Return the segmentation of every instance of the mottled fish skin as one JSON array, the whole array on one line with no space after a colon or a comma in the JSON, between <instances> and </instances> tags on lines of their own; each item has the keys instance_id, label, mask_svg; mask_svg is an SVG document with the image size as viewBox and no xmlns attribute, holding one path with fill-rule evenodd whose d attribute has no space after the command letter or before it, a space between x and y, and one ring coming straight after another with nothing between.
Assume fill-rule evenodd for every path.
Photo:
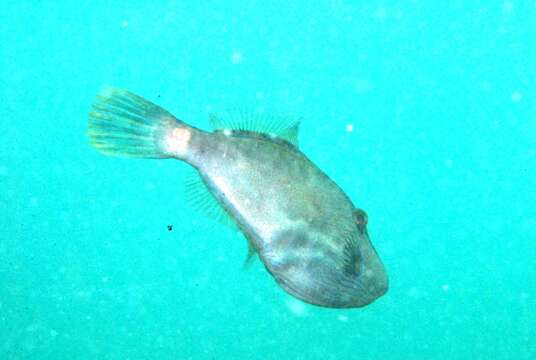
<instances>
[{"instance_id":1,"label":"mottled fish skin","mask_svg":"<svg viewBox=\"0 0 536 360\"><path fill-rule=\"evenodd\" d=\"M124 89L107 88L99 93L89 114L88 133L90 144L104 155L157 159L173 158L185 161L197 169L209 190L241 229L267 269L282 288L299 299L315 305L338 308L360 307L369 304L388 290L387 274L368 237L366 214L355 207L343 191L295 146L279 138L254 132L223 130L207 132L195 128L174 117L170 112ZM297 130L297 126L285 130Z\"/></svg>"},{"instance_id":2,"label":"mottled fish skin","mask_svg":"<svg viewBox=\"0 0 536 360\"><path fill-rule=\"evenodd\" d=\"M220 131L209 133L196 130L190 144L192 151L189 157L190 163L197 168L211 192L233 218L257 251L262 262L280 285L289 293L306 302L321 306L338 308L359 307L369 304L388 290L388 280L385 270L370 241L366 229L366 224L359 226L354 217L355 208L350 200L338 186L294 146L282 140L248 134Z\"/></svg>"}]
</instances>

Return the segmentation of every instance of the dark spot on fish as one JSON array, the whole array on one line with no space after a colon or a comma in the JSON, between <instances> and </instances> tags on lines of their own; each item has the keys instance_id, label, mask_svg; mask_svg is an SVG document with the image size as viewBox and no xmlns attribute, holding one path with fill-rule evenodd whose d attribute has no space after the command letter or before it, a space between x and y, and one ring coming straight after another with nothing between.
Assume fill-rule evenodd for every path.
<instances>
[{"instance_id":1,"label":"dark spot on fish","mask_svg":"<svg viewBox=\"0 0 536 360\"><path fill-rule=\"evenodd\" d=\"M282 231L278 233L274 236L274 240L273 245L276 248L291 248L296 249L305 247L310 244L309 236L302 230L285 230L287 231Z\"/></svg>"},{"instance_id":2,"label":"dark spot on fish","mask_svg":"<svg viewBox=\"0 0 536 360\"><path fill-rule=\"evenodd\" d=\"M344 269L345 273L351 276L359 275L362 261L361 254L358 247L352 242L349 241L345 243L344 252Z\"/></svg>"},{"instance_id":3,"label":"dark spot on fish","mask_svg":"<svg viewBox=\"0 0 536 360\"><path fill-rule=\"evenodd\" d=\"M173 225L171 224L169 225L167 225L167 227L168 231L172 231L173 229Z\"/></svg>"},{"instance_id":4,"label":"dark spot on fish","mask_svg":"<svg viewBox=\"0 0 536 360\"><path fill-rule=\"evenodd\" d=\"M300 259L295 257L288 257L276 264L274 264L274 270L281 274L290 271L291 269L295 269L299 267L300 263Z\"/></svg>"}]
</instances>

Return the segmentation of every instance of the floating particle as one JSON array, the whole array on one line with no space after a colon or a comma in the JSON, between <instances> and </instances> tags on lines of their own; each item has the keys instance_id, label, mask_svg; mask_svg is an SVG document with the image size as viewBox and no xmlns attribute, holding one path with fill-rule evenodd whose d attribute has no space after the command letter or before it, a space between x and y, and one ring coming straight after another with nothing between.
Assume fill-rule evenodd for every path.
<instances>
[{"instance_id":1,"label":"floating particle","mask_svg":"<svg viewBox=\"0 0 536 360\"><path fill-rule=\"evenodd\" d=\"M287 306L290 311L295 315L301 317L306 316L307 309L303 303L293 299L289 299L287 302Z\"/></svg>"},{"instance_id":2,"label":"floating particle","mask_svg":"<svg viewBox=\"0 0 536 360\"><path fill-rule=\"evenodd\" d=\"M231 62L234 64L238 64L242 63L243 59L243 55L240 51L236 51L236 50L232 52L231 57Z\"/></svg>"},{"instance_id":3,"label":"floating particle","mask_svg":"<svg viewBox=\"0 0 536 360\"><path fill-rule=\"evenodd\" d=\"M28 332L34 332L38 330L39 326L38 324L34 323L29 325L28 325L25 330Z\"/></svg>"},{"instance_id":4,"label":"floating particle","mask_svg":"<svg viewBox=\"0 0 536 360\"><path fill-rule=\"evenodd\" d=\"M522 98L522 94L518 91L514 91L511 96L512 101L515 102L519 102Z\"/></svg>"},{"instance_id":5,"label":"floating particle","mask_svg":"<svg viewBox=\"0 0 536 360\"><path fill-rule=\"evenodd\" d=\"M509 13L512 12L514 6L512 1L506 0L508 1L504 1L503 6L503 10L505 13Z\"/></svg>"},{"instance_id":6,"label":"floating particle","mask_svg":"<svg viewBox=\"0 0 536 360\"><path fill-rule=\"evenodd\" d=\"M380 20L382 20L386 19L387 15L387 12L385 8L380 6L380 7L377 8L374 14L374 17Z\"/></svg>"},{"instance_id":7,"label":"floating particle","mask_svg":"<svg viewBox=\"0 0 536 360\"><path fill-rule=\"evenodd\" d=\"M369 92L373 89L373 85L369 80L365 79L360 79L356 81L355 88L358 93L363 94Z\"/></svg>"},{"instance_id":8,"label":"floating particle","mask_svg":"<svg viewBox=\"0 0 536 360\"><path fill-rule=\"evenodd\" d=\"M408 292L408 295L413 298L417 299L422 297L422 292L419 288L415 287L411 287Z\"/></svg>"}]
</instances>

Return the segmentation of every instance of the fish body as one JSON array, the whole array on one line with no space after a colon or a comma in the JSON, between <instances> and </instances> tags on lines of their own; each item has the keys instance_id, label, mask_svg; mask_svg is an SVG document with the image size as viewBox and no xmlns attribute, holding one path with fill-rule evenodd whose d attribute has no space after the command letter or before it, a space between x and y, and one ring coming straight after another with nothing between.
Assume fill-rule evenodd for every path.
<instances>
[{"instance_id":1,"label":"fish body","mask_svg":"<svg viewBox=\"0 0 536 360\"><path fill-rule=\"evenodd\" d=\"M204 185L249 241L250 249L258 254L259 258L280 286L290 294L306 302L320 306L339 308L359 307L369 304L388 290L388 279L384 268L368 236L366 214L355 207L345 193L292 143L277 135L242 130L224 129L208 132L197 129L175 118L169 113L144 99L123 90L112 89L100 95L90 115L89 134L93 145L107 154L159 158L176 158L187 162L197 170Z\"/></svg>"}]
</instances>

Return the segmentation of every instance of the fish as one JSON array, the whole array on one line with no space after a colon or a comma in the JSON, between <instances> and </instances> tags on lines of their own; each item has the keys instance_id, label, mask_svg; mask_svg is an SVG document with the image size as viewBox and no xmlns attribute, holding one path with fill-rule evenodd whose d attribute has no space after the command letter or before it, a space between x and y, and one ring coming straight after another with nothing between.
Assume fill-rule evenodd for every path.
<instances>
[{"instance_id":1,"label":"fish","mask_svg":"<svg viewBox=\"0 0 536 360\"><path fill-rule=\"evenodd\" d=\"M365 211L356 207L342 189L298 148L298 133L300 119L282 116L266 116L244 110L209 116L213 131L203 130L188 124L161 107L127 90L115 88L105 88L97 95L90 111L87 131L90 144L104 155L154 159L174 159L186 162L195 170L195 177L186 181L186 201L222 222L241 231L248 243L248 260L256 255L281 288L294 297L312 305L330 308L356 308L368 305L387 292L389 284L387 273L369 237L367 229L368 217Z\"/></svg>"}]
</instances>

